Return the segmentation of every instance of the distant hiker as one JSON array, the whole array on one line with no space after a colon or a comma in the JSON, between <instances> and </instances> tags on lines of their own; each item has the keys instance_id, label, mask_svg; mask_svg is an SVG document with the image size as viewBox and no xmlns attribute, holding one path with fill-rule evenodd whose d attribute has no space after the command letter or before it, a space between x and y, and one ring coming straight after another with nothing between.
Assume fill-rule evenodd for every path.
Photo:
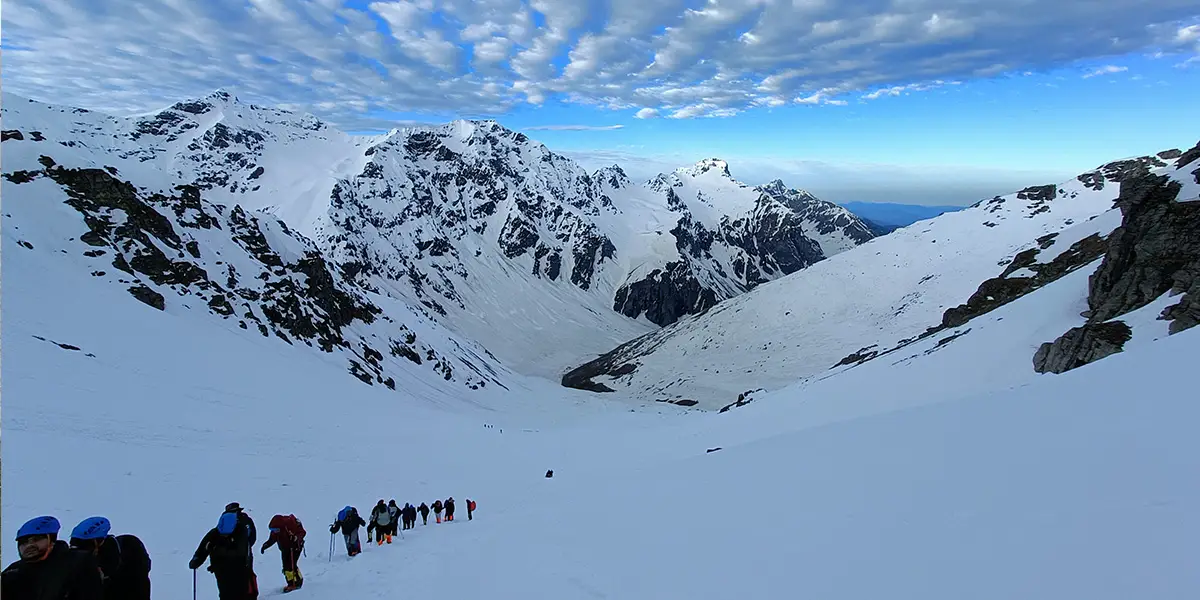
<instances>
[{"instance_id":1,"label":"distant hiker","mask_svg":"<svg viewBox=\"0 0 1200 600\"><path fill-rule=\"evenodd\" d=\"M100 600L104 597L101 574L95 559L89 552L71 549L67 542L58 540L60 524L53 516L43 516L32 519L20 527L15 538L20 558L5 568L0 576L0 598L7 600Z\"/></svg>"},{"instance_id":2,"label":"distant hiker","mask_svg":"<svg viewBox=\"0 0 1200 600\"><path fill-rule=\"evenodd\" d=\"M353 557L362 552L359 532L359 528L368 524L361 517L355 507L346 505L338 514L335 523L331 525L330 532L335 533L340 530L343 534L348 556Z\"/></svg>"},{"instance_id":3,"label":"distant hiker","mask_svg":"<svg viewBox=\"0 0 1200 600\"><path fill-rule=\"evenodd\" d=\"M369 540L372 529L375 529L375 541L378 545L382 545L386 539L387 544L392 543L391 523L392 523L390 512L382 499L380 499L372 511L367 528Z\"/></svg>"},{"instance_id":4,"label":"distant hiker","mask_svg":"<svg viewBox=\"0 0 1200 600\"><path fill-rule=\"evenodd\" d=\"M473 519L473 513L476 507L476 502L468 498L466 502L467 502L468 518L469 521Z\"/></svg>"},{"instance_id":5,"label":"distant hiker","mask_svg":"<svg viewBox=\"0 0 1200 600\"><path fill-rule=\"evenodd\" d=\"M273 515L269 523L270 531L270 536L261 548L262 554L273 545L278 544L286 583L283 593L291 592L302 587L303 578L298 566L298 561L303 551L306 532L300 520L292 514L286 515Z\"/></svg>"},{"instance_id":6,"label":"distant hiker","mask_svg":"<svg viewBox=\"0 0 1200 600\"><path fill-rule=\"evenodd\" d=\"M442 518L441 514L443 509L443 505L441 500L435 500L432 506L436 519L436 523L442 523Z\"/></svg>"},{"instance_id":7,"label":"distant hiker","mask_svg":"<svg viewBox=\"0 0 1200 600\"><path fill-rule=\"evenodd\" d=\"M233 513L237 515L237 522L239 527L245 528L247 535L247 555L251 569L253 568L253 561L254 559L252 550L257 538L255 525L252 518L244 512L242 507L236 502L231 502L225 506L225 513Z\"/></svg>"},{"instance_id":8,"label":"distant hiker","mask_svg":"<svg viewBox=\"0 0 1200 600\"><path fill-rule=\"evenodd\" d=\"M151 600L151 585L149 575L151 568L151 560L143 543L138 537L128 534L116 536L110 535L111 524L107 518L98 516L84 519L72 531L70 542L71 547L91 554L97 561L103 582L104 598L111 600Z\"/></svg>"},{"instance_id":9,"label":"distant hiker","mask_svg":"<svg viewBox=\"0 0 1200 600\"><path fill-rule=\"evenodd\" d=\"M547 470L546 474L545 475L546 478L552 478L554 473L553 470Z\"/></svg>"},{"instance_id":10,"label":"distant hiker","mask_svg":"<svg viewBox=\"0 0 1200 600\"><path fill-rule=\"evenodd\" d=\"M397 504L395 500L391 499L388 504L388 512L391 520L390 531L391 535L397 535L397 529L403 515L402 509Z\"/></svg>"},{"instance_id":11,"label":"distant hiker","mask_svg":"<svg viewBox=\"0 0 1200 600\"><path fill-rule=\"evenodd\" d=\"M235 510L223 513L218 520L218 524L205 535L189 564L189 569L198 569L207 559L211 562L207 570L216 576L220 600L255 600L258 596L257 579L250 561L252 550L249 540L250 532L244 525L239 524L239 512Z\"/></svg>"},{"instance_id":12,"label":"distant hiker","mask_svg":"<svg viewBox=\"0 0 1200 600\"><path fill-rule=\"evenodd\" d=\"M417 509L407 502L403 511L406 527L406 529L410 529L414 528L417 516Z\"/></svg>"},{"instance_id":13,"label":"distant hiker","mask_svg":"<svg viewBox=\"0 0 1200 600\"><path fill-rule=\"evenodd\" d=\"M444 505L446 512L446 521L453 521L455 506L453 497L449 497L445 502Z\"/></svg>"},{"instance_id":14,"label":"distant hiker","mask_svg":"<svg viewBox=\"0 0 1200 600\"><path fill-rule=\"evenodd\" d=\"M422 519L423 525L427 525L427 520L430 510L429 506L423 502L422 502L417 510L420 512Z\"/></svg>"}]
</instances>

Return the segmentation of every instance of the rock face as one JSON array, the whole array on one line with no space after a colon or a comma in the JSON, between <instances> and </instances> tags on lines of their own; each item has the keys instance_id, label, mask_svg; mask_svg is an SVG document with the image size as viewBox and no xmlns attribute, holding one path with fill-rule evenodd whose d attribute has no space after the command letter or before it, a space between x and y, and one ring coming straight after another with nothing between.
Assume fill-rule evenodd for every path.
<instances>
[{"instance_id":1,"label":"rock face","mask_svg":"<svg viewBox=\"0 0 1200 600\"><path fill-rule=\"evenodd\" d=\"M1040 347L1034 358L1035 371L1060 373L1089 363L1119 351L1132 334L1128 326L1113 319L1147 305L1167 293L1180 296L1179 302L1163 310L1159 318L1170 321L1169 332L1173 334L1196 325L1200 320L1200 202L1177 202L1182 185L1164 175L1130 175L1122 182L1117 204L1122 214L1122 224L1110 235L1103 261L1089 281L1087 323ZM1183 155L1200 157L1194 149Z\"/></svg>"},{"instance_id":2,"label":"rock face","mask_svg":"<svg viewBox=\"0 0 1200 600\"><path fill-rule=\"evenodd\" d=\"M1036 352L1033 360L1035 371L1039 373L1062 373L1106 357L1121 351L1124 344L1132 338L1132 330L1121 320L1073 328L1052 343L1044 343Z\"/></svg>"}]
</instances>

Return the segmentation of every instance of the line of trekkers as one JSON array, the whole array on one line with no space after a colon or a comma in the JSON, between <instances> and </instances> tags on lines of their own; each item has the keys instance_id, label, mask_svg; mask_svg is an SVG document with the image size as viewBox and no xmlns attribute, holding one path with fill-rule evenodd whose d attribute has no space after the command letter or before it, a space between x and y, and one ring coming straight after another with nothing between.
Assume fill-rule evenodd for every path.
<instances>
[{"instance_id":1,"label":"line of trekkers","mask_svg":"<svg viewBox=\"0 0 1200 600\"><path fill-rule=\"evenodd\" d=\"M87 518L73 530L70 543L57 540L60 526L56 517L44 516L30 520L19 529L16 537L20 558L3 571L0 598L9 600L150 600L150 558L142 541L133 535L110 536L111 523L104 517ZM208 560L208 569L216 578L220 600L255 600L258 596L257 578L253 566L253 549L257 536L255 524L238 502L227 504L215 527L207 532L189 563L189 568L196 570ZM428 505L398 507L394 499L386 505L381 498L372 510L369 522L363 520L353 506L343 508L330 528L331 536L330 556L332 560L332 535L341 530L350 557L361 553L358 531L365 524L369 540L374 531L376 544L391 543L400 526L407 530L415 527L418 513L426 525L430 511L434 513L437 523L441 523L443 510L447 521L454 521L455 501L451 498ZM276 514L269 521L270 535L260 548L261 554L274 545L279 547L286 585L284 593L299 589L304 582L297 563L304 552L305 529L297 516ZM472 520L476 502L467 499L468 520Z\"/></svg>"}]
</instances>

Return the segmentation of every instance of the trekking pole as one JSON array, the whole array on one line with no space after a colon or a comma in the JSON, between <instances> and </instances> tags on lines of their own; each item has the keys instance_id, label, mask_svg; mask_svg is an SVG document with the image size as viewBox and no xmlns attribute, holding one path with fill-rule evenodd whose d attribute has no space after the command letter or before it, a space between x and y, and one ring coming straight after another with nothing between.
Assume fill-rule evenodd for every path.
<instances>
[{"instance_id":1,"label":"trekking pole","mask_svg":"<svg viewBox=\"0 0 1200 600\"><path fill-rule=\"evenodd\" d=\"M196 600L197 592L197 578L196 569L193 569L193 600Z\"/></svg>"},{"instance_id":2,"label":"trekking pole","mask_svg":"<svg viewBox=\"0 0 1200 600\"><path fill-rule=\"evenodd\" d=\"M329 552L329 562L333 561L332 560L332 555L334 548L334 539L335 533L331 532Z\"/></svg>"}]
</instances>

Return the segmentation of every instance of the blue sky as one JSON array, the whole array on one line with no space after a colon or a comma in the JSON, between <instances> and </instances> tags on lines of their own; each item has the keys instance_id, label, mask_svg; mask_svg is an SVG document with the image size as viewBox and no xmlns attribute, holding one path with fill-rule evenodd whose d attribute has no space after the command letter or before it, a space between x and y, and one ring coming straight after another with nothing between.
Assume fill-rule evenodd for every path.
<instances>
[{"instance_id":1,"label":"blue sky","mask_svg":"<svg viewBox=\"0 0 1200 600\"><path fill-rule=\"evenodd\" d=\"M866 0L850 3L831 0L391 0L378 2L333 0L7 0L4 5L4 90L40 100L120 114L145 112L222 87L251 102L311 112L348 131L376 131L413 122L437 122L457 118L495 118L592 167L617 162L638 179L712 155L729 160L734 175L752 184L778 177L835 201L893 201L932 204L962 204L1027 185L1057 181L1116 158L1195 144L1200 133L1192 108L1200 88L1200 7L1192 0L1058 0L1052 3L1029 0Z\"/></svg>"}]
</instances>

